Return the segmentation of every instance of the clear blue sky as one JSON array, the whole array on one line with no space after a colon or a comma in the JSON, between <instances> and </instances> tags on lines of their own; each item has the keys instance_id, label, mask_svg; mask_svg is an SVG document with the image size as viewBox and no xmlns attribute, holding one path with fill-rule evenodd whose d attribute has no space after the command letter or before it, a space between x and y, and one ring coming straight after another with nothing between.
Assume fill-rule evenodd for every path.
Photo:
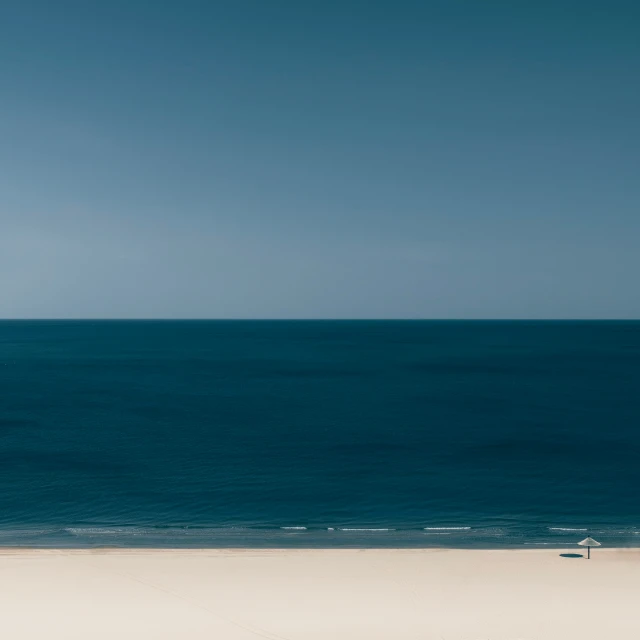
<instances>
[{"instance_id":1,"label":"clear blue sky","mask_svg":"<svg viewBox=\"0 0 640 640\"><path fill-rule=\"evenodd\" d=\"M640 318L640 2L351 1L207 0L4 0L0 5L0 317L427 318Z\"/></svg>"}]
</instances>

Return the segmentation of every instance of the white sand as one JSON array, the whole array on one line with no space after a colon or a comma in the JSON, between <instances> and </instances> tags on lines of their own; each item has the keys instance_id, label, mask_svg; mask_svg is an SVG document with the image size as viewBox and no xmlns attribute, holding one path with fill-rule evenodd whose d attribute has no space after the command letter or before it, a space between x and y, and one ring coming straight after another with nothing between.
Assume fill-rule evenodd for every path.
<instances>
[{"instance_id":1,"label":"white sand","mask_svg":"<svg viewBox=\"0 0 640 640\"><path fill-rule=\"evenodd\" d=\"M562 558L559 550L491 551L446 550L146 551L35 551L5 550L0 552L0 638L8 640L33 639L173 639L251 639L292 640L296 639L544 640L640 640L640 550L595 549L591 560Z\"/></svg>"}]
</instances>

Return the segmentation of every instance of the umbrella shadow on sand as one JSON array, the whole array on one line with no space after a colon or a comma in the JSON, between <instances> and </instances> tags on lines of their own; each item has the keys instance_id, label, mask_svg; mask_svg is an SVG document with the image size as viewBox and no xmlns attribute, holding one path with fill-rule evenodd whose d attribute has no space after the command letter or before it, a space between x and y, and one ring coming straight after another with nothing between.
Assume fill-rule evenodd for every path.
<instances>
[{"instance_id":1,"label":"umbrella shadow on sand","mask_svg":"<svg viewBox=\"0 0 640 640\"><path fill-rule=\"evenodd\" d=\"M560 557L567 558L584 558L584 554L574 553L562 553L561 552Z\"/></svg>"}]
</instances>

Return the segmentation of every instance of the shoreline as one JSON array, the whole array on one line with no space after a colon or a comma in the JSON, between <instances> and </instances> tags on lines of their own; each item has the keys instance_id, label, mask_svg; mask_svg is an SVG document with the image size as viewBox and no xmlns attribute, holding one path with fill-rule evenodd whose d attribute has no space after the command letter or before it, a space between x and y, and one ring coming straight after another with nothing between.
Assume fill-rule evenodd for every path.
<instances>
[{"instance_id":1,"label":"shoreline","mask_svg":"<svg viewBox=\"0 0 640 640\"><path fill-rule=\"evenodd\" d=\"M329 637L348 640L599 640L610 637L620 640L636 640L640 635L640 615L636 614L640 593L640 548L599 548L592 550L591 561L578 555L583 551L574 545L559 549L346 549L309 549L219 548L181 549L89 548L85 549L0 547L0 600L3 604L0 636L18 640L46 637L55 640L152 638L156 640L193 639L254 640L258 637L276 640L323 640Z\"/></svg>"},{"instance_id":2,"label":"shoreline","mask_svg":"<svg viewBox=\"0 0 640 640\"><path fill-rule=\"evenodd\" d=\"M233 526L98 524L67 525L58 523L0 528L0 544L7 547L62 548L86 548L105 547L128 548L255 548L288 549L343 548L416 549L429 548L482 549L565 548L588 536L592 536L606 547L627 547L640 548L640 528L628 522L614 524L610 522L593 524L589 527L554 523L530 525L523 523L488 522L465 525L446 523L420 527L342 527L320 527L308 525Z\"/></svg>"},{"instance_id":3,"label":"shoreline","mask_svg":"<svg viewBox=\"0 0 640 640\"><path fill-rule=\"evenodd\" d=\"M415 547L371 547L367 546L355 547L227 547L136 547L103 545L75 547L0 546L0 553L68 553L89 554L96 551L116 553L141 554L170 553L202 554L222 552L263 552L267 554L301 554L318 552L339 553L365 552L414 554L438 552L467 553L465 552L482 553L504 552L509 553L547 553L565 550L580 553L586 549L575 544L540 547L533 545L525 547L450 547L445 546ZM618 546L592 547L592 553L626 552L640 556L640 547Z\"/></svg>"},{"instance_id":4,"label":"shoreline","mask_svg":"<svg viewBox=\"0 0 640 640\"><path fill-rule=\"evenodd\" d=\"M208 546L204 545L180 546L164 546L142 545L138 546L107 544L81 545L18 545L14 544L0 545L0 553L11 552L82 552L105 551L138 553L153 552L175 552L196 553L224 551L256 551L289 553L320 552L324 551L335 552L351 552L355 551L400 552L415 553L435 551L470 552L547 552L571 550L579 552L587 547L579 547L577 541L565 544L555 543L528 543L496 545L492 546L486 545L465 546L461 545L386 546L382 545L377 546L360 544L327 546L316 545L312 546L296 545L283 546L267 545L225 545ZM592 552L613 551L626 551L640 553L640 545L619 545L602 543L602 547L592 547Z\"/></svg>"}]
</instances>

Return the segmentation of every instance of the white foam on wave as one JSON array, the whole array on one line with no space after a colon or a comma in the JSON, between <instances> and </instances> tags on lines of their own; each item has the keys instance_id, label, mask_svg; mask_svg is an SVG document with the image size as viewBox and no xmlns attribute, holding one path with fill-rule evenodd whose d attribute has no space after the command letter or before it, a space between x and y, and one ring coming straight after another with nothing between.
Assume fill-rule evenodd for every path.
<instances>
[{"instance_id":1,"label":"white foam on wave","mask_svg":"<svg viewBox=\"0 0 640 640\"><path fill-rule=\"evenodd\" d=\"M396 529L384 528L340 528L339 530L347 532L380 532L393 531Z\"/></svg>"},{"instance_id":2,"label":"white foam on wave","mask_svg":"<svg viewBox=\"0 0 640 640\"><path fill-rule=\"evenodd\" d=\"M587 531L587 528L576 528L556 527L548 527L549 530L554 531Z\"/></svg>"},{"instance_id":3,"label":"white foam on wave","mask_svg":"<svg viewBox=\"0 0 640 640\"><path fill-rule=\"evenodd\" d=\"M0 530L0 537L29 536L35 536L52 534L59 533L60 529L9 529L5 530Z\"/></svg>"},{"instance_id":4,"label":"white foam on wave","mask_svg":"<svg viewBox=\"0 0 640 640\"><path fill-rule=\"evenodd\" d=\"M456 531L469 530L472 528L469 526L463 526L461 527L424 527L425 532L426 531Z\"/></svg>"},{"instance_id":5,"label":"white foam on wave","mask_svg":"<svg viewBox=\"0 0 640 640\"><path fill-rule=\"evenodd\" d=\"M593 530L592 528L591 532L598 535L627 535L640 533L638 531L631 529L620 530L606 529L599 529Z\"/></svg>"},{"instance_id":6,"label":"white foam on wave","mask_svg":"<svg viewBox=\"0 0 640 640\"><path fill-rule=\"evenodd\" d=\"M451 532L428 532L423 535L429 535L433 536L440 535L451 535Z\"/></svg>"},{"instance_id":7,"label":"white foam on wave","mask_svg":"<svg viewBox=\"0 0 640 640\"><path fill-rule=\"evenodd\" d=\"M483 529L479 532L482 536L489 537L505 537L505 532L500 528L486 528L488 529Z\"/></svg>"},{"instance_id":8,"label":"white foam on wave","mask_svg":"<svg viewBox=\"0 0 640 640\"><path fill-rule=\"evenodd\" d=\"M139 535L144 533L148 533L148 530L133 527L127 528L117 528L95 527L69 527L64 530L73 535L113 535L124 534Z\"/></svg>"},{"instance_id":9,"label":"white foam on wave","mask_svg":"<svg viewBox=\"0 0 640 640\"><path fill-rule=\"evenodd\" d=\"M301 526L284 526L280 528L283 530L294 530L296 531L307 530L307 527Z\"/></svg>"}]
</instances>

